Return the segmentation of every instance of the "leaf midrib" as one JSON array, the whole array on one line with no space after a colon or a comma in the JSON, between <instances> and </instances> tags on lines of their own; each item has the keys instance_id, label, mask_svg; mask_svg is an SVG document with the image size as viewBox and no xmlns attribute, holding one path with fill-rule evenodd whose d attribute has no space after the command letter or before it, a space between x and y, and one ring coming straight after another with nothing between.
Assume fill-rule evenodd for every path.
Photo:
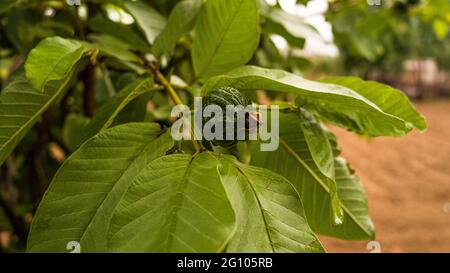
<instances>
[{"instance_id":1,"label":"leaf midrib","mask_svg":"<svg viewBox=\"0 0 450 273\"><path fill-rule=\"evenodd\" d=\"M120 176L115 182L113 186L105 196L102 200L98 207L95 209L95 213L92 215L82 233L80 237L80 242L82 242L85 237L86 233L87 230L91 227L93 220L97 215L99 213L100 209L102 209L104 204L107 199L112 193L117 186L117 182L121 180L130 168L130 166L134 165L136 161L140 156L142 152L146 150L149 146L153 144L153 141L149 141L149 142L145 144L141 150L137 153L133 160L129 163ZM160 134L156 135L154 139L153 140L157 139L161 136L163 132L160 132Z\"/></svg>"},{"instance_id":2,"label":"leaf midrib","mask_svg":"<svg viewBox=\"0 0 450 273\"><path fill-rule=\"evenodd\" d=\"M209 66L210 66L213 59L216 54L218 49L222 43L225 36L228 32L237 15L239 12L244 0L241 0L237 9L236 10L236 11L232 16L228 23L225 27L224 31L222 32L218 42L215 46L213 52L209 58L206 64L198 74L198 77L200 77Z\"/></svg>"},{"instance_id":3,"label":"leaf midrib","mask_svg":"<svg viewBox=\"0 0 450 273\"><path fill-rule=\"evenodd\" d=\"M19 129L15 131L13 135L4 143L0 147L0 151L5 150L2 148L8 147L12 140L14 140L20 132L21 132L34 120L39 116L40 116L43 111L49 107L58 96L58 95L66 86L69 82L72 77L75 70L72 70L66 79L52 96L49 96L50 98L39 110L28 119L23 126L18 126Z\"/></svg>"},{"instance_id":4,"label":"leaf midrib","mask_svg":"<svg viewBox=\"0 0 450 273\"><path fill-rule=\"evenodd\" d=\"M173 237L177 237L180 241L184 242L175 235L174 231L176 227L177 221L177 204L180 208L183 202L185 197L183 193L187 183L187 177L191 170L192 164L195 158L196 157L192 157L189 161L180 183L177 185L175 193L171 198L170 202L172 206L169 216L166 220L169 224L169 228L168 230L167 237L166 250L170 249L172 245L173 241ZM175 198L179 194L182 196L179 198ZM198 251L192 248L195 252L199 252Z\"/></svg>"},{"instance_id":5,"label":"leaf midrib","mask_svg":"<svg viewBox=\"0 0 450 273\"><path fill-rule=\"evenodd\" d=\"M117 116L119 112L120 112L125 108L124 106L128 105L128 103L140 96L146 93L154 91L159 89L156 87L151 87L153 88L148 88L138 92L133 92L127 96L126 97L119 105L110 116L110 117L107 121L102 127L102 129L106 129L110 126ZM140 86L136 88L137 89L141 88L140 87Z\"/></svg>"},{"instance_id":6,"label":"leaf midrib","mask_svg":"<svg viewBox=\"0 0 450 273\"><path fill-rule=\"evenodd\" d=\"M374 103L368 99L349 88L347 88L354 92L356 96L351 96L344 94L333 93L329 93L322 91L312 91L302 87L298 87L291 84L279 81L279 79L274 79L268 76L251 74L249 75L242 76L228 75L224 75L218 76L225 80L225 81L230 80L240 81L244 80L244 81L248 78L257 78L257 80L263 79L281 85L285 88L293 88L301 90L309 93L313 96L320 94L324 95L326 94L330 94L341 97L347 98L351 98L364 103L370 106L370 112L380 112L385 115L389 116L398 120L403 121L403 120L395 116L385 112ZM202 95L206 95L208 92L214 88L209 88L209 90L203 89L202 91ZM353 107L353 110L361 112L361 107ZM294 92L278 91L276 92L290 93ZM304 81L310 81L310 80L300 77ZM337 85L339 84L325 83L323 84ZM218 84L216 83L212 86L214 87Z\"/></svg>"},{"instance_id":7,"label":"leaf midrib","mask_svg":"<svg viewBox=\"0 0 450 273\"><path fill-rule=\"evenodd\" d=\"M261 203L259 199L256 191L250 181L250 179L244 172L244 171L237 166L234 165L233 167L244 177L247 182L248 185L252 191L254 197L257 202L264 224L265 229L267 237L269 241L270 247L273 253L275 253L274 244L272 240L270 235L269 228L264 211L265 211L263 208Z\"/></svg>"},{"instance_id":8,"label":"leaf midrib","mask_svg":"<svg viewBox=\"0 0 450 273\"><path fill-rule=\"evenodd\" d=\"M43 85L39 87L43 90L39 90L39 91L44 92L43 89L45 88L45 84L46 84L50 76L54 72L56 68L61 62L65 57L78 51L82 51L83 47L81 44L75 51L68 52L60 56L56 63L52 68L51 70L46 76L43 82ZM79 57L81 57L85 54L81 54L81 56ZM73 71L73 69L70 70Z\"/></svg>"},{"instance_id":9,"label":"leaf midrib","mask_svg":"<svg viewBox=\"0 0 450 273\"><path fill-rule=\"evenodd\" d=\"M282 145L287 151L287 152L293 156L295 160L299 162L310 174L323 188L329 195L330 191L330 190L308 165L304 162L296 152L283 140L281 136L280 135L279 140ZM368 231L356 218L347 207L347 206L340 201L339 201L342 208L352 219L369 237L372 237L371 232Z\"/></svg>"}]
</instances>

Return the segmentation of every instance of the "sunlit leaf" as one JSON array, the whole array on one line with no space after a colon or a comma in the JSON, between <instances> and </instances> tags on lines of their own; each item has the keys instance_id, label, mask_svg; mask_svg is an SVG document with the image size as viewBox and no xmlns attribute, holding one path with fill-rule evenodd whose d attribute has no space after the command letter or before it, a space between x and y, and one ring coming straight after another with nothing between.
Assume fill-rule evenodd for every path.
<instances>
[{"instance_id":1,"label":"sunlit leaf","mask_svg":"<svg viewBox=\"0 0 450 273\"><path fill-rule=\"evenodd\" d=\"M143 31L149 43L152 45L155 39L163 29L166 23L166 19L153 8L149 5L143 2L139 1L125 1L124 5L128 12L133 16L141 30Z\"/></svg>"},{"instance_id":2,"label":"sunlit leaf","mask_svg":"<svg viewBox=\"0 0 450 273\"><path fill-rule=\"evenodd\" d=\"M404 135L411 130L410 126L402 119L384 111L374 103L369 100L360 94L344 86L307 80L295 74L275 69L266 69L253 66L245 66L233 70L225 74L209 79L201 91L204 95L216 87L223 86L231 86L246 91L263 90L284 92L297 95L297 105L318 112L338 125L350 128L359 133L375 136L385 135L390 136L399 136Z\"/></svg>"},{"instance_id":3,"label":"sunlit leaf","mask_svg":"<svg viewBox=\"0 0 450 273\"><path fill-rule=\"evenodd\" d=\"M28 56L25 65L26 76L29 81L38 91L43 92L46 84L51 81L62 80L74 69L76 65L82 58L88 54L90 50L80 42L75 40L64 39L59 37L50 37L52 38L47 38L38 44L38 46L31 51Z\"/></svg>"},{"instance_id":4,"label":"sunlit leaf","mask_svg":"<svg viewBox=\"0 0 450 273\"><path fill-rule=\"evenodd\" d=\"M364 81L356 77L327 77L322 80L323 82L341 85L351 89L352 90L363 96L375 104L386 113L390 114L405 121L410 128L416 128L422 131L426 129L427 125L424 117L415 110L415 108L403 92L383 84L372 81Z\"/></svg>"},{"instance_id":5,"label":"sunlit leaf","mask_svg":"<svg viewBox=\"0 0 450 273\"><path fill-rule=\"evenodd\" d=\"M202 4L202 0L186 0L178 3L173 9L169 17L166 25L162 31L157 37L152 48L152 52L157 56L161 56L162 54L167 52L171 52L178 39L193 28L195 24L195 20Z\"/></svg>"}]
</instances>

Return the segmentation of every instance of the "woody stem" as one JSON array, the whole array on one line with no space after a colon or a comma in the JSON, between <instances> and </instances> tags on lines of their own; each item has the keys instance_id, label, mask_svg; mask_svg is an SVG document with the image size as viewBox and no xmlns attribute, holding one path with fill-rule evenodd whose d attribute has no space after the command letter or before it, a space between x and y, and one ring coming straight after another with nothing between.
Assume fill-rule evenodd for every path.
<instances>
[{"instance_id":1,"label":"woody stem","mask_svg":"<svg viewBox=\"0 0 450 273\"><path fill-rule=\"evenodd\" d=\"M165 88L173 102L178 105L184 105L184 104L181 99L178 95L173 87L163 74L152 64L150 62L149 66L156 78ZM195 154L199 154L202 150L206 150L205 149L200 142L200 141L196 140L194 131L192 129L191 131L191 136L192 142L196 151Z\"/></svg>"}]
</instances>

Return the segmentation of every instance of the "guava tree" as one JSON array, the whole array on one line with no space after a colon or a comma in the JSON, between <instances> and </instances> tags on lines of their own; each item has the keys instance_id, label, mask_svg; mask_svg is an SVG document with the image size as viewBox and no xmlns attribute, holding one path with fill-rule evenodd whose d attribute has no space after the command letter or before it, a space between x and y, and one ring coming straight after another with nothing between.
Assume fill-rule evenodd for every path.
<instances>
[{"instance_id":1,"label":"guava tree","mask_svg":"<svg viewBox=\"0 0 450 273\"><path fill-rule=\"evenodd\" d=\"M262 1L249 0L119 1L82 1L80 6L70 6L64 1L7 0L0 5L1 18L2 56L8 69L1 77L5 83L0 96L0 164L23 171L32 170L28 183L42 183L41 176L53 176L34 216L27 242L27 252L67 252L66 247L78 242L82 252L325 252L316 234L351 240L371 240L375 235L363 187L352 168L340 154L337 139L324 124L332 124L369 137L385 136L400 137L414 129L425 130L427 124L402 92L385 85L352 77L330 77L317 81L308 80L297 74L301 60L280 54L270 38L274 33L285 38L291 49L303 47L305 38L320 34L302 20ZM174 141L170 128L177 120L169 114L174 105L192 106L195 97L212 97L217 90L239 90L239 94L222 92L213 99L235 105L249 101L281 108L277 122L279 127L278 148L273 151L261 151L260 144L265 140L241 141L231 146L197 140ZM54 158L48 160L49 144ZM55 150L64 155L56 158Z\"/></svg>"}]
</instances>

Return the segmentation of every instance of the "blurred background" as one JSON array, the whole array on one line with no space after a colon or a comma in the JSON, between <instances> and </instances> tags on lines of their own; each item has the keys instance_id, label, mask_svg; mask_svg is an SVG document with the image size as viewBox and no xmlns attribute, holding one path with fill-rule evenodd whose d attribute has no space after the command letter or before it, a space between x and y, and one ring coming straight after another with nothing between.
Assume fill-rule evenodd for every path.
<instances>
[{"instance_id":1,"label":"blurred background","mask_svg":"<svg viewBox=\"0 0 450 273\"><path fill-rule=\"evenodd\" d=\"M340 129L334 128L345 156L355 169L366 189L369 202L369 211L375 225L377 234L377 244L356 243L326 238L321 238L330 252L371 252L373 246L379 247L382 252L450 252L450 246L450 122L450 23L450 0L422 1L416 0L394 1L309 1L306 6L287 0L278 3L286 12L302 18L317 29L322 39L307 39L304 50L290 50L288 44L280 36L274 39L279 49L285 54L290 51L297 56L306 58L309 62L306 69L300 69L311 78L319 78L325 74L355 75L370 80L380 81L402 90L410 97L417 108L427 119L429 130L424 133L414 132L402 138L387 138L365 139ZM267 1L273 4L277 1Z\"/></svg>"},{"instance_id":2,"label":"blurred background","mask_svg":"<svg viewBox=\"0 0 450 273\"><path fill-rule=\"evenodd\" d=\"M285 69L312 79L319 79L326 75L353 75L382 82L400 89L410 97L417 108L427 119L429 130L424 133L413 132L404 138L383 138L369 139L332 127L338 136L344 155L355 169L366 189L369 202L369 210L377 231L376 246L383 252L450 252L450 18L450 0L282 0L259 0L262 14L262 32L260 44L251 62L266 67ZM34 212L54 173L69 153L65 144L63 127L68 110L82 112L79 100L68 100L57 109L52 109L42 116L44 121L56 117L55 128L47 128L45 122L39 122L0 169L0 252L23 251L29 226ZM89 3L104 4L100 12L109 23L134 28L134 19L111 1L80 1L80 5L74 6L72 1L0 0L0 87L12 73L21 67L28 52L43 38L55 35L66 37L80 36L80 23L95 29L95 22L89 21ZM325 247L331 252L370 252L372 244L365 242L351 242L322 237ZM177 0L151 0L145 1L166 17ZM105 80L96 85L97 103L102 104L102 91L109 82ZM189 81L189 72L179 71L180 77ZM114 70L104 77L115 79ZM180 42L182 47L189 43L188 39Z\"/></svg>"}]
</instances>

